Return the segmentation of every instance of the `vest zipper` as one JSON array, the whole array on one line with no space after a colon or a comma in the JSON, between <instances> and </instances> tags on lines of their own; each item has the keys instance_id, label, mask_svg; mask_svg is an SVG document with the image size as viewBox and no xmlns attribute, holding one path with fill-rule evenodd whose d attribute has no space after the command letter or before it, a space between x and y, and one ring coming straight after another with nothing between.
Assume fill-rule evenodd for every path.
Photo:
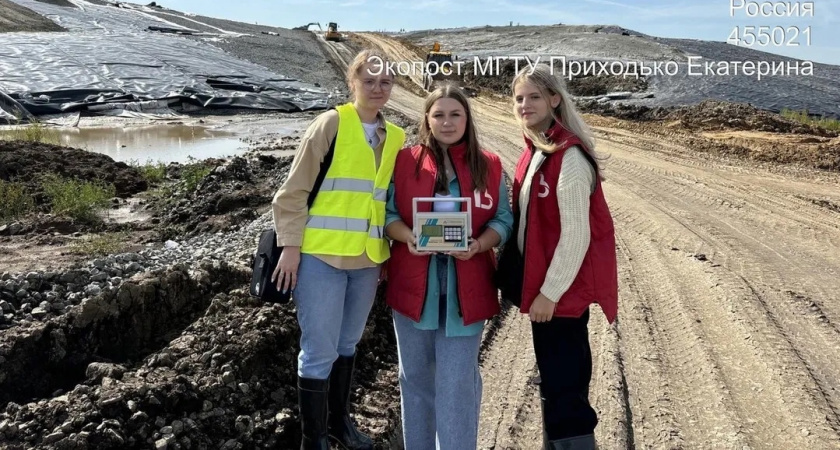
<instances>
[{"instance_id":1,"label":"vest zipper","mask_svg":"<svg viewBox=\"0 0 840 450\"><path fill-rule=\"evenodd\" d=\"M523 280L520 295L520 305L524 305L525 284L524 280L525 268L527 261L526 254L528 246L528 242L527 238L529 230L529 219L534 198L534 181L536 178L537 173L542 167L535 169L534 173L531 180L531 186L529 186L528 196L529 194L528 204L525 213L525 230L523 234L523 248L520 256L522 264L523 274L522 272ZM533 162L533 158L536 156L536 152L532 151L528 166ZM528 170L526 167L526 177Z\"/></svg>"},{"instance_id":2,"label":"vest zipper","mask_svg":"<svg viewBox=\"0 0 840 450\"><path fill-rule=\"evenodd\" d=\"M426 278L424 284L424 292L422 297L423 301L423 305L421 308L421 315L427 301L428 289L428 281L430 269L431 258L435 256L429 256L430 259L426 269ZM434 197L435 184L433 180L432 189L431 187L432 192L428 197ZM434 181L437 175L437 171L435 170L432 175ZM412 225L417 226L417 223Z\"/></svg>"},{"instance_id":3,"label":"vest zipper","mask_svg":"<svg viewBox=\"0 0 840 450\"><path fill-rule=\"evenodd\" d=\"M451 156L447 150L445 155L449 161L458 180L459 188L462 191L460 196L464 197L463 187L461 184L462 177L459 175L457 167L452 160ZM459 291L458 295L457 308L459 317L463 319L462 304L461 306L462 299ZM459 284L458 282L457 261L452 261L456 266L456 275L455 280L457 293ZM447 268L447 283L449 282L448 267ZM447 190L449 190L449 181L447 178ZM470 236L472 235L472 230L467 230ZM448 303L448 288L447 290L447 305ZM449 193L451 194L451 190Z\"/></svg>"}]
</instances>

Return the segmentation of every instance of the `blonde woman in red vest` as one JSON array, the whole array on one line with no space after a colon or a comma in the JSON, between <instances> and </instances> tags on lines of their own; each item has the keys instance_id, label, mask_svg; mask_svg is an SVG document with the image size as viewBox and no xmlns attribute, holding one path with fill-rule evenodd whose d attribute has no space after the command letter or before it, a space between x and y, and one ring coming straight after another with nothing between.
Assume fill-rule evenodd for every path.
<instances>
[{"instance_id":1,"label":"blonde woman in red vest","mask_svg":"<svg viewBox=\"0 0 840 450\"><path fill-rule=\"evenodd\" d=\"M478 356L484 322L499 312L498 293L492 281L495 265L494 247L506 241L512 232L513 217L509 205L500 161L497 156L480 149L467 98L458 87L444 85L427 96L419 132L420 144L402 150L397 158L386 211L386 234L393 239L391 259L388 264L387 304L392 307L398 347L403 435L405 450L459 450L476 448L482 385L478 362ZM472 199L472 227L468 251L434 254L418 252L412 231L414 197L468 197ZM419 211L457 211L466 209L466 205L441 200L433 205L420 203Z\"/></svg>"},{"instance_id":2,"label":"blonde woman in red vest","mask_svg":"<svg viewBox=\"0 0 840 450\"><path fill-rule=\"evenodd\" d=\"M301 332L297 372L303 450L330 450L328 436L337 440L342 449L373 450L373 441L358 430L348 414L348 398L351 392L356 346L362 335L373 304L381 272L381 260L388 248L382 228L387 188L398 152L404 145L404 131L386 120L380 111L389 100L394 81L393 74L383 70L384 55L378 51L362 50L347 68L347 82L354 100L318 115L306 131L285 182L274 197L273 210L278 245L285 246L273 276L279 290L292 290ZM334 155L312 205L308 207L308 198L331 146Z\"/></svg>"},{"instance_id":3,"label":"blonde woman in red vest","mask_svg":"<svg viewBox=\"0 0 840 450\"><path fill-rule=\"evenodd\" d=\"M602 190L600 168L596 156L593 136L577 111L561 79L553 74L547 66L540 65L532 74L529 69L521 71L512 82L515 115L522 128L526 145L516 168L513 192L515 236L506 247L500 262L499 275L507 281L502 287L503 297L513 300L532 321L533 344L540 375L545 449L595 449L594 430L598 422L597 415L587 399L592 365L588 336L589 305L598 303L611 324L617 315L617 274L613 221Z\"/></svg>"}]
</instances>

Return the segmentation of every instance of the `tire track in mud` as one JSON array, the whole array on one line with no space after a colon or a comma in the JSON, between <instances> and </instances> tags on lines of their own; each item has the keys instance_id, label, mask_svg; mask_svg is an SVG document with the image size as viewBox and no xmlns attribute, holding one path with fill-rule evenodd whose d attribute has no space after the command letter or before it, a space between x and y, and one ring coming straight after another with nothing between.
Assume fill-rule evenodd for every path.
<instances>
[{"instance_id":1,"label":"tire track in mud","mask_svg":"<svg viewBox=\"0 0 840 450\"><path fill-rule=\"evenodd\" d=\"M499 326L494 331L491 342L486 342L480 357L480 362L483 381L483 394L481 406L478 448L507 448L512 443L504 443L521 414L520 408L525 402L525 398L528 394L528 381L535 371L535 362L531 341L530 324L526 316L522 315L516 307L512 306L503 311Z\"/></svg>"},{"instance_id":2,"label":"tire track in mud","mask_svg":"<svg viewBox=\"0 0 840 450\"><path fill-rule=\"evenodd\" d=\"M726 286L715 301L693 302L691 306L728 303L740 313L730 319L746 329L742 338L732 336L732 329L722 330L711 328L713 324L725 322L725 318L719 314L713 319L702 320L707 333L717 332L719 339L714 349L730 346L749 340L755 334L766 335L753 344L775 343L774 348L761 348L761 360L768 366L762 369L756 361L756 370L736 373L728 378L734 383L744 383L745 379L785 373L784 380L792 377L796 381L776 380L777 390L785 395L777 394L774 400L778 406L775 415L763 404L762 409L749 416L764 422L765 438L756 440L763 445L786 447L781 435L771 434L782 423L788 423L793 436L812 436L815 441L802 448L825 448L818 445L814 447L815 442L824 446L829 442L837 442L836 402L830 389L832 374L824 372L832 366L829 356L817 355L810 359L799 356L815 346L804 344L822 341L835 348L837 343L824 333L819 337L818 325L796 311L775 312L781 305L766 300L763 295L749 285L748 277L762 281L765 275L758 272L758 265L749 261L762 261L761 268L774 268L772 255L743 255L737 249L745 247L743 241L721 233L727 228L710 226L706 224L715 211L706 211L702 218L688 213L690 208L680 209L680 200L685 198L684 193L671 191L668 199L659 198L668 190L653 178L645 178L632 171L618 171L623 177L618 184L639 197L632 199L628 198L620 204L643 204L648 202L675 223L675 230L663 233L649 233L653 240L673 238L663 244L684 248L685 240L673 237L681 235L679 228L695 229L695 234L705 235L705 240L699 245L700 249L715 249L711 261L726 260L721 264L711 264L711 268L722 267L715 272L729 273L729 279L720 274L712 292ZM643 230L656 224L668 222L667 218L655 218L656 212L641 213L648 220L637 220L637 229ZM750 354L746 348L732 356L732 370L743 366L738 357ZM749 391L732 397L743 404L750 396ZM738 274L740 268L755 271L751 276ZM798 409L790 406L791 398L795 399L794 404L805 405ZM801 339L790 338L806 333L811 336ZM740 305L753 303L753 308L744 308ZM761 430L753 430L749 432L761 435ZM793 325L787 325L782 322L800 322ZM660 205L670 205L667 210ZM681 267L673 264L672 269ZM815 406L819 412L813 413Z\"/></svg>"}]
</instances>

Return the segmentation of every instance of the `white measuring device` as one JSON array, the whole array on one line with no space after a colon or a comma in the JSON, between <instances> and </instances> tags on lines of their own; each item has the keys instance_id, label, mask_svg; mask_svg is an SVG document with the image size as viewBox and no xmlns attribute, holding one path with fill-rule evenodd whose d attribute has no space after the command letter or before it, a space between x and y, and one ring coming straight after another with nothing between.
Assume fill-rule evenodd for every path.
<instances>
[{"instance_id":1,"label":"white measuring device","mask_svg":"<svg viewBox=\"0 0 840 450\"><path fill-rule=\"evenodd\" d=\"M471 231L471 198L465 197L446 198L424 197L413 198L413 230L417 251L443 252L468 251ZM454 202L467 204L466 211L440 212L431 211L427 212L418 212L418 204L427 202Z\"/></svg>"}]
</instances>

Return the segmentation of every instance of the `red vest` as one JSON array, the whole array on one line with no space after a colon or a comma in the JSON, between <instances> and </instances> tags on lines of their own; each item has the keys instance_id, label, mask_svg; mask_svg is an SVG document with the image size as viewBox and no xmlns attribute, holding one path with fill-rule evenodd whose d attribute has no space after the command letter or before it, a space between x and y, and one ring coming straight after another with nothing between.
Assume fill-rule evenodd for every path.
<instances>
[{"instance_id":1,"label":"red vest","mask_svg":"<svg viewBox=\"0 0 840 450\"><path fill-rule=\"evenodd\" d=\"M560 149L549 155L535 173L531 183L529 205L525 215L526 224L524 246L524 275L520 311L528 314L532 302L540 292L561 234L561 223L556 189L561 169L563 156L568 148L574 145L584 148L582 142L574 135L556 123L547 133L552 142L560 143ZM554 313L554 317L580 317L592 302L597 302L604 312L608 321L612 324L617 314L618 282L614 227L610 212L603 193L600 178L596 172L596 187L590 198L589 218L591 233L590 245L575 280L558 301ZM519 217L519 197L535 148L530 140L526 138L527 147L517 163L513 192L513 209L515 217Z\"/></svg>"},{"instance_id":2,"label":"red vest","mask_svg":"<svg viewBox=\"0 0 840 450\"><path fill-rule=\"evenodd\" d=\"M415 256L410 253L405 243L394 241L391 248L391 256L388 262L388 282L386 292L386 303L398 312L416 321L420 320L427 293L427 284L429 273L430 256ZM500 311L497 291L492 281L496 265L495 253L489 248L465 261L455 259L459 308L465 325L491 318ZM472 197L472 238L478 238L485 229L485 224L495 216L498 204L502 171L500 159L494 154L483 152L488 161L487 189L480 193L473 190L471 176L466 158L466 145L461 144L448 148L458 181L462 197ZM413 228L413 197L434 197L437 171L433 157L424 157L418 178L415 174L416 163L420 159L422 147L418 145L401 150L397 157L394 170L395 204L402 220L409 228ZM431 203L418 203L418 210L422 212L432 211ZM461 208L466 211L466 203Z\"/></svg>"}]
</instances>

